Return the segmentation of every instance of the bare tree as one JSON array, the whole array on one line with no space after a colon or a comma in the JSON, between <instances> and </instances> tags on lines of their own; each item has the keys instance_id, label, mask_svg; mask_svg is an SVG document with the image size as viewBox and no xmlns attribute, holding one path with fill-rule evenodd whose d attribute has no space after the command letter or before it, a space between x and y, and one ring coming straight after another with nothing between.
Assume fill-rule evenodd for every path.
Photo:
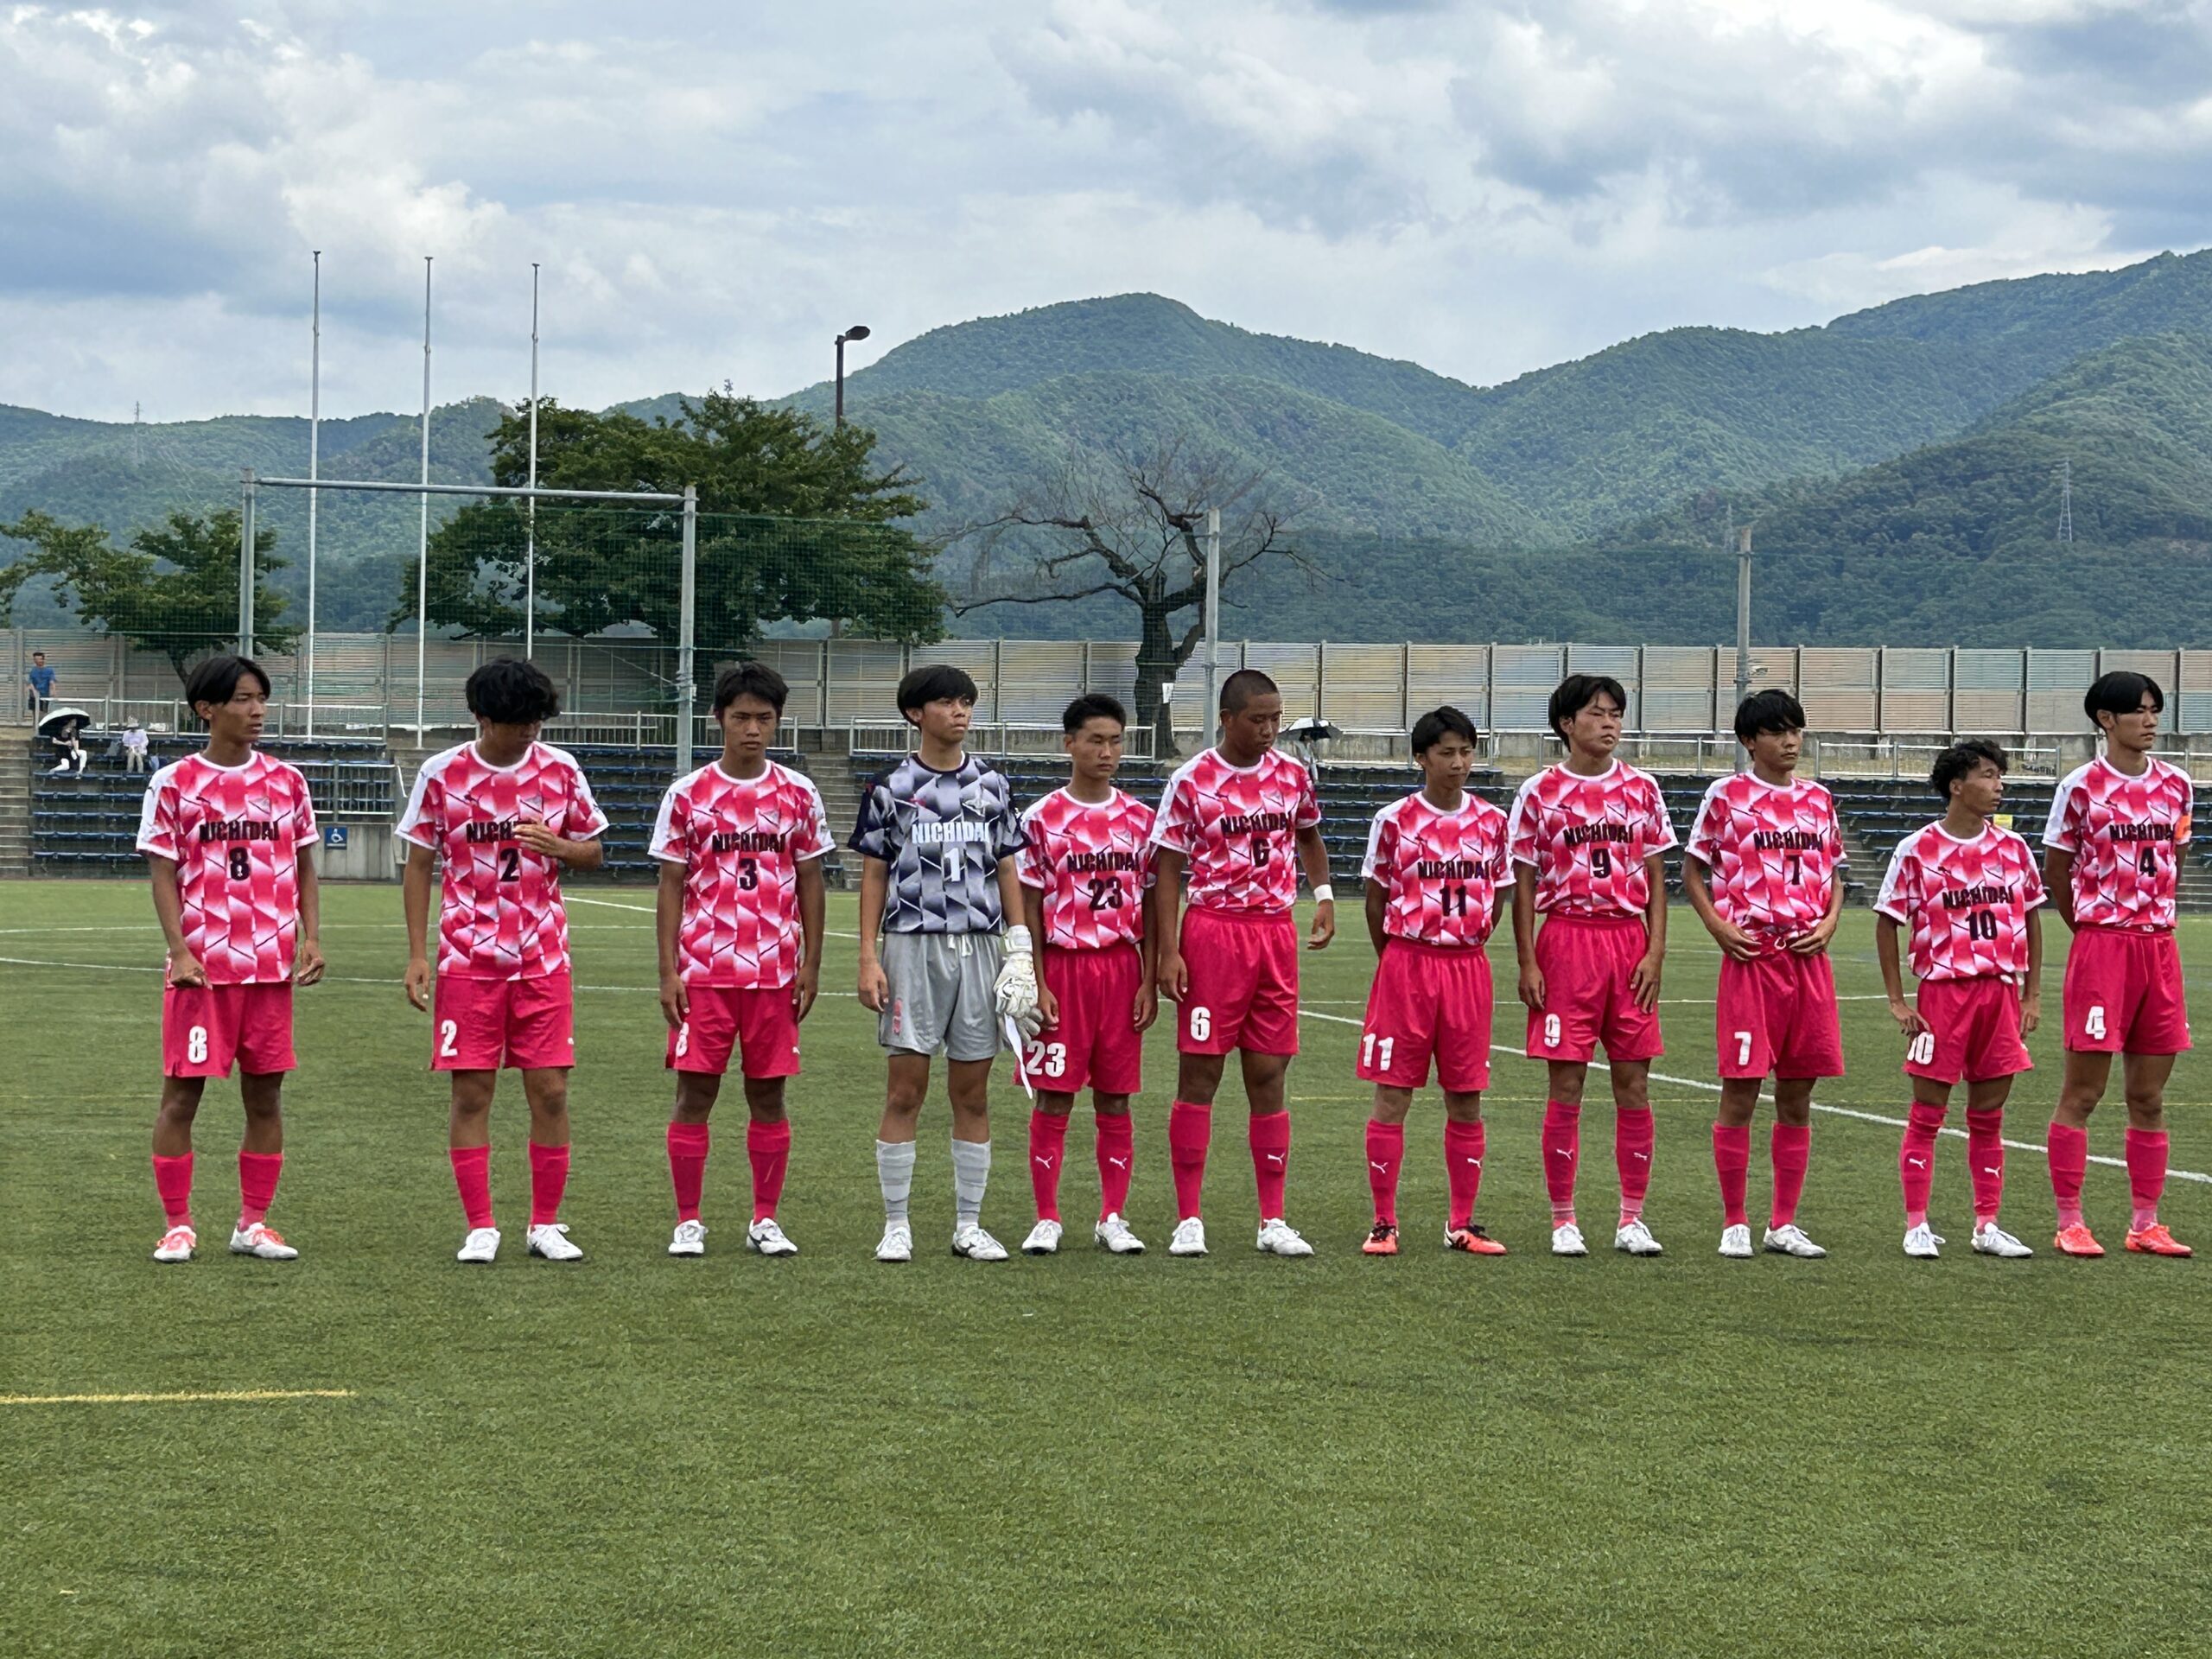
<instances>
[{"instance_id":1,"label":"bare tree","mask_svg":"<svg viewBox=\"0 0 2212 1659\"><path fill-rule=\"evenodd\" d=\"M1117 595L1136 608L1139 628L1134 720L1155 726L1157 754L1174 753L1172 715L1160 694L1204 638L1206 512L1214 507L1222 513L1221 590L1227 603L1233 579L1270 559L1313 573L1316 567L1287 538L1288 516L1263 499L1264 473L1242 471L1198 452L1179 433L1139 454L1077 446L1059 474L970 533L977 547L965 598L952 607L957 615L995 605L1065 603L1100 595Z\"/></svg>"}]
</instances>

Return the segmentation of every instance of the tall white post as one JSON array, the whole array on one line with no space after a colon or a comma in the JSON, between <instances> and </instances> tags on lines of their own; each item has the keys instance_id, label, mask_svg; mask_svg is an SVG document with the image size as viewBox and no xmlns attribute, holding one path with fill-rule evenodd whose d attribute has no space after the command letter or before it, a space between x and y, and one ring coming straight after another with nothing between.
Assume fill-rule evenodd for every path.
<instances>
[{"instance_id":1,"label":"tall white post","mask_svg":"<svg viewBox=\"0 0 2212 1659\"><path fill-rule=\"evenodd\" d=\"M1218 507L1209 507L1206 514L1205 626L1206 662L1205 668L1205 702L1199 713L1201 748L1213 741L1215 719L1219 707L1220 679L1218 659L1221 516Z\"/></svg>"},{"instance_id":2,"label":"tall white post","mask_svg":"<svg viewBox=\"0 0 2212 1659\"><path fill-rule=\"evenodd\" d=\"M420 496L421 509L418 548L418 599L416 745L423 744L427 627L427 555L429 495L426 490ZM429 484L429 433L431 406L431 257L425 256L425 284L420 483Z\"/></svg>"},{"instance_id":3,"label":"tall white post","mask_svg":"<svg viewBox=\"0 0 2212 1659\"><path fill-rule=\"evenodd\" d=\"M1751 675L1751 653L1750 642L1751 576L1751 525L1738 527L1738 596L1736 670L1735 681L1738 705L1749 695ZM1738 772L1748 769L1749 753L1740 743L1736 747L1735 766Z\"/></svg>"},{"instance_id":4,"label":"tall white post","mask_svg":"<svg viewBox=\"0 0 2212 1659\"><path fill-rule=\"evenodd\" d=\"M319 490L311 486L308 492L307 575L308 580L305 675L305 731L310 738L314 735L315 645L317 619L317 543ZM319 373L320 315L319 296L320 250L315 251L311 315L311 370L309 478L311 485L319 476Z\"/></svg>"},{"instance_id":5,"label":"tall white post","mask_svg":"<svg viewBox=\"0 0 2212 1659\"><path fill-rule=\"evenodd\" d=\"M257 480L253 469L248 467L243 473L237 652L239 656L250 658L254 654L255 624L254 609L255 594Z\"/></svg>"},{"instance_id":6,"label":"tall white post","mask_svg":"<svg viewBox=\"0 0 2212 1659\"><path fill-rule=\"evenodd\" d=\"M678 657L677 692L676 772L680 777L692 769L695 708L696 577L697 499L696 486L686 484L683 493Z\"/></svg>"},{"instance_id":7,"label":"tall white post","mask_svg":"<svg viewBox=\"0 0 2212 1659\"><path fill-rule=\"evenodd\" d=\"M532 305L529 429L529 457L528 484L534 492L537 484L538 367L539 319L539 263L532 262ZM525 604L525 660L533 657L534 645L535 533L536 496L531 496L527 506Z\"/></svg>"}]
</instances>

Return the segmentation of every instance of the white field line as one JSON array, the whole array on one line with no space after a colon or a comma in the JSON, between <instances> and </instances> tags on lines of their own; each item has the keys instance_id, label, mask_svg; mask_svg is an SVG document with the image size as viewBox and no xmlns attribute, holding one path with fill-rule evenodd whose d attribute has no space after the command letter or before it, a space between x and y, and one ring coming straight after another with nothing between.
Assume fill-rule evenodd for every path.
<instances>
[{"instance_id":1,"label":"white field line","mask_svg":"<svg viewBox=\"0 0 2212 1659\"><path fill-rule=\"evenodd\" d=\"M1905 1119L1813 1102L1811 1110L1900 1128L1905 1128ZM1653 1081L1719 1094L1719 1084L1713 1080L1682 1077L1654 1071L1649 1074ZM2169 1178L2212 1185L2212 1174L2170 1167ZM1339 1015L1301 1009L1301 1016L1357 1027L1364 1021ZM2006 1139L2002 1142L2006 1147L2028 1153L2048 1154L2045 1144ZM2088 1162L2122 1170L2127 1168L2124 1160L2092 1154ZM1523 1049L1507 1044L1492 1043L1491 1051L1526 1059ZM1962 1140L1968 1139L1966 1130L1947 1127L1938 1133ZM1592 1060L1592 1069L1610 1071L1607 1064Z\"/></svg>"},{"instance_id":2,"label":"white field line","mask_svg":"<svg viewBox=\"0 0 2212 1659\"><path fill-rule=\"evenodd\" d=\"M113 1393L41 1395L0 1395L0 1407L85 1404L103 1405L151 1403L216 1402L250 1402L310 1399L338 1399L355 1397L353 1389L304 1389L287 1390L254 1389L249 1390L152 1393Z\"/></svg>"}]
</instances>

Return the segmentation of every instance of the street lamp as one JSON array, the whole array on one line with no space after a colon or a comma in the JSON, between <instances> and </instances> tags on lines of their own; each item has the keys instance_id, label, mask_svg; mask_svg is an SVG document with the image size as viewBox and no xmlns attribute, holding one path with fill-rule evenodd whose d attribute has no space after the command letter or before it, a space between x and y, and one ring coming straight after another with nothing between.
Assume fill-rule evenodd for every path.
<instances>
[{"instance_id":1,"label":"street lamp","mask_svg":"<svg viewBox=\"0 0 2212 1659\"><path fill-rule=\"evenodd\" d=\"M849 341L857 342L868 339L872 332L867 325L855 325L836 337L835 425L841 429L844 423L843 403L844 347Z\"/></svg>"}]
</instances>

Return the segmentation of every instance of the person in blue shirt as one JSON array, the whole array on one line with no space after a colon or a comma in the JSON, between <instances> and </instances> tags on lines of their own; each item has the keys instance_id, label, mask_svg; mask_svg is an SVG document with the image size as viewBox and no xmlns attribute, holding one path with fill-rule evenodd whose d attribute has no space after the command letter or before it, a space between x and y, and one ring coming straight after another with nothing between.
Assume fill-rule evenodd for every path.
<instances>
[{"instance_id":1,"label":"person in blue shirt","mask_svg":"<svg viewBox=\"0 0 2212 1659\"><path fill-rule=\"evenodd\" d=\"M53 702L55 671L47 664L43 652L33 652L32 664L25 677L30 690L27 707L35 716Z\"/></svg>"}]
</instances>

